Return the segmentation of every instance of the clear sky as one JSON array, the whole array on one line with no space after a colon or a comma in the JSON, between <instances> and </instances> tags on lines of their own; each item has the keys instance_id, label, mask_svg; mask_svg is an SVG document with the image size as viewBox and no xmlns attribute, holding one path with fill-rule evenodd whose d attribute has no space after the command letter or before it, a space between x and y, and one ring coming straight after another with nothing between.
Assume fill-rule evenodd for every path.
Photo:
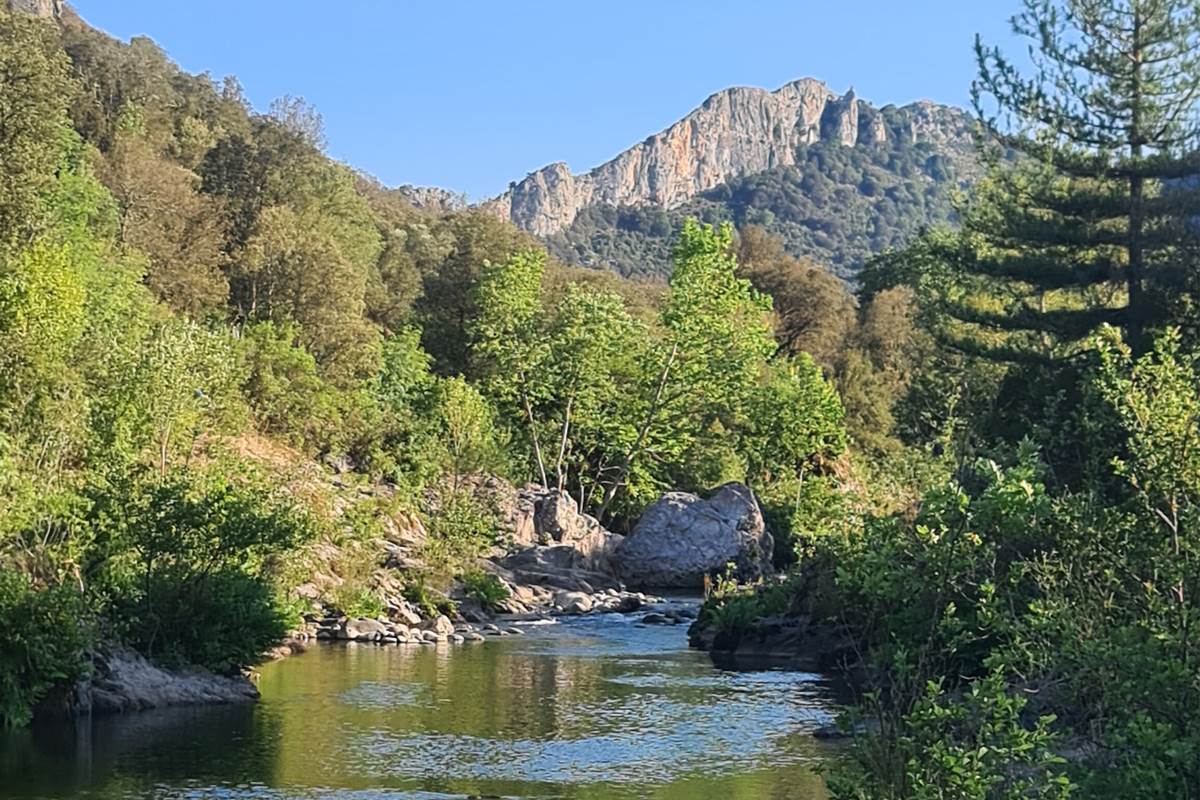
<instances>
[{"instance_id":1,"label":"clear sky","mask_svg":"<svg viewBox=\"0 0 1200 800\"><path fill-rule=\"evenodd\" d=\"M474 0L72 0L77 11L92 24L122 39L144 34L157 41L186 71L238 76L255 108L265 109L273 98L287 94L304 97L324 115L330 155L380 177L387 184L439 185L481 200L547 163L564 160L575 171L587 170L677 120L713 93L730 85L778 86L798 77L819 77L840 93L853 86L860 97L879 105L923 99L965 105L974 68L972 46L975 33L1016 50L1007 23L1019 0Z\"/></svg>"}]
</instances>

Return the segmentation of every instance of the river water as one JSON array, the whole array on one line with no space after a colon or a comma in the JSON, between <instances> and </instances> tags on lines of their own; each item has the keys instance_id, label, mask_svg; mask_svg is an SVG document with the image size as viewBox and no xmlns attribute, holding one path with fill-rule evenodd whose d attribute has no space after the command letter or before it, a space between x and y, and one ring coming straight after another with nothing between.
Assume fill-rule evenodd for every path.
<instances>
[{"instance_id":1,"label":"river water","mask_svg":"<svg viewBox=\"0 0 1200 800\"><path fill-rule=\"evenodd\" d=\"M527 628L525 633L457 647L325 645L261 668L261 701L254 706L168 709L0 735L0 796L27 798L412 798L418 800L472 796L592 800L625 798L763 800L820 800L825 797L820 777L812 770L832 754L811 732L831 720L833 688L814 675L784 670L726 671L714 667L706 654L688 650L684 626L641 626L637 616L604 615Z\"/></svg>"}]
</instances>

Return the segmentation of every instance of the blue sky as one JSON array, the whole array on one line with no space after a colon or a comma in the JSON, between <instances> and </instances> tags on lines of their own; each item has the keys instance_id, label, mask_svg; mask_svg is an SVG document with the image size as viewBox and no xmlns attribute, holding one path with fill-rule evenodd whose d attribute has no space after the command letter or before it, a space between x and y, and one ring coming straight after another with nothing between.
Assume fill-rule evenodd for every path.
<instances>
[{"instance_id":1,"label":"blue sky","mask_svg":"<svg viewBox=\"0 0 1200 800\"><path fill-rule=\"evenodd\" d=\"M156 41L187 71L237 76L259 110L281 95L303 96L324 114L330 155L374 174L388 184L438 185L483 199L548 162L566 161L574 171L585 171L677 120L715 91L733 84L773 88L801 76L819 77L840 93L853 86L861 97L880 105L923 99L966 105L973 70L972 42L976 32L1015 51L1007 24L1019 0L726 0L576 0L511 2L446 0L203 0L73 0L74 7L92 24L124 39L144 33Z\"/></svg>"}]
</instances>

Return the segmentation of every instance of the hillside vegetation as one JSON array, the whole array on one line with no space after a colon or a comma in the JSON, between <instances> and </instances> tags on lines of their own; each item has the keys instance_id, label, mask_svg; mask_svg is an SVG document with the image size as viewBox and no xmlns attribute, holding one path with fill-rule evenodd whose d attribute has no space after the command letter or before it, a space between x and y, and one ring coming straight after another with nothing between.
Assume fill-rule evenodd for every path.
<instances>
[{"instance_id":1,"label":"hillside vegetation","mask_svg":"<svg viewBox=\"0 0 1200 800\"><path fill-rule=\"evenodd\" d=\"M887 147L848 147L832 141L798 147L796 164L733 179L671 210L652 204L616 207L601 204L585 208L568 228L545 238L550 252L567 263L612 269L624 276L669 277L671 241L685 219L696 218L715 225L726 221L738 226L758 225L778 237L791 255L810 259L846 281L853 281L869 258L902 244L926 227L950 224L956 221L953 197L972 176L971 170L930 143L903 143Z\"/></svg>"},{"instance_id":2,"label":"hillside vegetation","mask_svg":"<svg viewBox=\"0 0 1200 800\"><path fill-rule=\"evenodd\" d=\"M404 593L427 603L455 577L476 582L474 562L497 537L495 510L475 493L480 472L562 488L611 526L622 528L665 488L703 489L729 479L749 480L776 509L784 542L789 520L826 492L846 443L841 404L826 373L798 343L822 341L827 370L837 362L851 331L772 300L760 290L778 269L823 280L763 242L739 271L732 229L688 222L675 238L672 282L645 285L556 263L527 235L483 212L429 212L324 155L320 115L299 100L283 97L264 115L250 109L235 80L184 75L146 38L119 44L68 13L60 20L0 11L0 178L9 190L0 201L0 619L6 633L0 664L0 715L8 725L26 722L38 700L87 673L92 648L121 642L164 664L198 664L229 673L252 663L309 609L313 597L294 591L315 569L337 572L336 593L318 599L329 608L369 616L382 610L364 547L407 518L424 521L423 569L402 574ZM357 487L376 500L349 502L330 487ZM840 287L826 286L848 310L854 303Z\"/></svg>"}]
</instances>

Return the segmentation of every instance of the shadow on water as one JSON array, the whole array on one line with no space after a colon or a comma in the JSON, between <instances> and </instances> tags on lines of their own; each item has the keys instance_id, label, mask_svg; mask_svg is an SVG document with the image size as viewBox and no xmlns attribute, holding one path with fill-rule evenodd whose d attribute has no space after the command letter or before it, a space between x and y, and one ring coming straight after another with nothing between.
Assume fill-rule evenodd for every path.
<instances>
[{"instance_id":1,"label":"shadow on water","mask_svg":"<svg viewBox=\"0 0 1200 800\"><path fill-rule=\"evenodd\" d=\"M813 768L829 757L830 747L814 739L810 732L829 722L837 688L813 674L765 668L740 671L717 668L704 654L688 651L683 627L643 626L630 618L607 616L527 629L529 633L458 648L327 645L262 668L262 701L256 706L166 710L34 729L0 737L0 796L117 798L454 797L473 795L589 800L603 798L732 798L736 800L822 800L826 795Z\"/></svg>"}]
</instances>

